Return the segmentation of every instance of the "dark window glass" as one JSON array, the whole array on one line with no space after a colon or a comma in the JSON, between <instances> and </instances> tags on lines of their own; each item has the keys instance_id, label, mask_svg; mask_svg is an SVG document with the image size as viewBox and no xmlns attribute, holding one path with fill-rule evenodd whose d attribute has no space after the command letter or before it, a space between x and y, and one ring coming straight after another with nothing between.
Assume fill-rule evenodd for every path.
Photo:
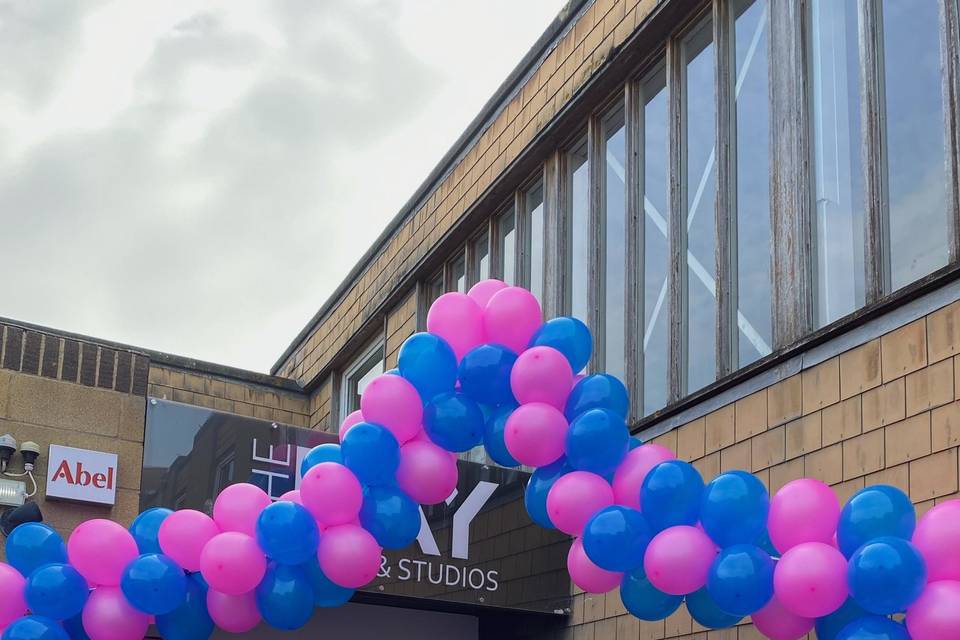
<instances>
[{"instance_id":1,"label":"dark window glass","mask_svg":"<svg viewBox=\"0 0 960 640\"><path fill-rule=\"evenodd\" d=\"M568 154L568 171L569 205L567 225L568 233L568 259L566 271L568 275L571 315L589 324L588 290L589 282L589 241L590 231L589 208L589 171L586 144L582 143Z\"/></svg>"},{"instance_id":2,"label":"dark window glass","mask_svg":"<svg viewBox=\"0 0 960 640\"><path fill-rule=\"evenodd\" d=\"M542 304L543 300L544 270L545 259L544 252L544 204L542 184L537 184L525 193L525 214L528 233L527 247L529 283L529 289Z\"/></svg>"},{"instance_id":3,"label":"dark window glass","mask_svg":"<svg viewBox=\"0 0 960 640\"><path fill-rule=\"evenodd\" d=\"M500 278L509 285L516 284L516 223L514 211L511 209L500 216L496 223L498 238L498 250L501 268Z\"/></svg>"},{"instance_id":4,"label":"dark window glass","mask_svg":"<svg viewBox=\"0 0 960 640\"><path fill-rule=\"evenodd\" d=\"M604 319L605 371L620 378L624 379L625 300L626 242L627 238L625 173L626 139L623 112L619 111L606 118L604 124L605 143L604 153L605 179L604 208L605 242L604 288L605 298Z\"/></svg>"}]
</instances>

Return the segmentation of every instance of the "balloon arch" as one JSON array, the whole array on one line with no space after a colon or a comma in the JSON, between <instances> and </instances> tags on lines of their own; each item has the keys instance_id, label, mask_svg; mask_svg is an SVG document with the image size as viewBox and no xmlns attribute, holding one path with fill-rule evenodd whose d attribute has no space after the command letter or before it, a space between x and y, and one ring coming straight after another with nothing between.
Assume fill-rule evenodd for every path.
<instances>
[{"instance_id":1,"label":"balloon arch","mask_svg":"<svg viewBox=\"0 0 960 640\"><path fill-rule=\"evenodd\" d=\"M727 471L705 484L697 470L664 447L631 439L626 423L629 403L625 386L610 374L577 375L589 362L593 342L586 325L570 317L542 321L540 305L528 290L487 279L465 293L446 293L429 310L426 332L410 336L399 353L399 368L372 380L361 397L361 407L340 425L340 445L326 444L313 448L303 462L301 487L275 502L253 484L230 485L215 501L212 518L200 511L151 509L139 515L129 530L107 519L80 524L66 543L45 524L21 524L7 539L8 564L0 564L0 627L6 627L2 640L136 640L155 622L163 638L206 639L216 626L234 633L252 629L262 621L282 630L304 626L316 607L338 607L377 575L383 548L400 549L413 542L420 528L419 504L443 503L457 484L456 455L481 444L498 465L536 467L524 497L532 521L575 537L566 560L572 581L587 593L603 593L619 587L625 608L637 618L659 621L685 604L692 618L707 628L730 627L750 615L757 629L773 640L794 640L815 629L820 640L960 639L960 500L939 503L917 523L912 503L898 488L882 485L864 488L841 507L831 488L814 479L794 480L769 497L763 484L747 471Z\"/></svg>"}]
</instances>

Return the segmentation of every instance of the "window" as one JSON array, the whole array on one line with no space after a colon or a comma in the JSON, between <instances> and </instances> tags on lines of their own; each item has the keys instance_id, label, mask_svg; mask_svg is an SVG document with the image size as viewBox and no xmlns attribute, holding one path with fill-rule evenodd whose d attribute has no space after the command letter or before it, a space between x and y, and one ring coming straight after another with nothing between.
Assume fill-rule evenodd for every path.
<instances>
[{"instance_id":1,"label":"window","mask_svg":"<svg viewBox=\"0 0 960 640\"><path fill-rule=\"evenodd\" d=\"M468 284L468 288L477 282L483 280L490 278L490 263L489 240L487 233L483 233L470 243L470 270Z\"/></svg>"},{"instance_id":2,"label":"window","mask_svg":"<svg viewBox=\"0 0 960 640\"><path fill-rule=\"evenodd\" d=\"M523 194L524 210L524 222L527 240L525 241L526 277L524 283L542 304L543 300L545 271L544 204L544 192L542 182L538 182Z\"/></svg>"},{"instance_id":3,"label":"window","mask_svg":"<svg viewBox=\"0 0 960 640\"><path fill-rule=\"evenodd\" d=\"M341 386L340 421L342 421L346 416L360 408L360 397L367 384L384 372L384 351L383 342L379 341L369 347L352 363L346 369L342 377Z\"/></svg>"},{"instance_id":4,"label":"window","mask_svg":"<svg viewBox=\"0 0 960 640\"><path fill-rule=\"evenodd\" d=\"M499 215L496 221L496 252L499 264L497 271L497 276L509 285L517 284L517 241L516 218L513 207Z\"/></svg>"},{"instance_id":5,"label":"window","mask_svg":"<svg viewBox=\"0 0 960 640\"><path fill-rule=\"evenodd\" d=\"M603 300L600 306L602 316L604 354L602 370L625 380L625 344L627 245L628 232L626 221L626 132L623 108L619 107L602 120L604 170L603 175L602 237L603 259Z\"/></svg>"},{"instance_id":6,"label":"window","mask_svg":"<svg viewBox=\"0 0 960 640\"><path fill-rule=\"evenodd\" d=\"M566 215L566 250L567 254L565 264L567 283L567 307L571 315L591 325L589 314L588 287L590 268L589 244L590 234L590 211L589 166L586 141L582 141L567 155L568 204Z\"/></svg>"},{"instance_id":7,"label":"window","mask_svg":"<svg viewBox=\"0 0 960 640\"><path fill-rule=\"evenodd\" d=\"M222 458L217 464L215 476L215 493L218 494L225 488L233 483L235 474L235 463L236 459L235 452L231 451Z\"/></svg>"},{"instance_id":8,"label":"window","mask_svg":"<svg viewBox=\"0 0 960 640\"><path fill-rule=\"evenodd\" d=\"M466 293L468 289L467 283L466 262L463 251L447 264L447 276L446 290Z\"/></svg>"}]
</instances>

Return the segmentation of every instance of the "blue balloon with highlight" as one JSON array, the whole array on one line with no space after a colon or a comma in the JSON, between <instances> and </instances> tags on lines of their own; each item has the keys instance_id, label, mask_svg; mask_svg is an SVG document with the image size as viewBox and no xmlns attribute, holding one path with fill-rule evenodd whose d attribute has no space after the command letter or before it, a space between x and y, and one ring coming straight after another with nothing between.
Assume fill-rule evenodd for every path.
<instances>
[{"instance_id":1,"label":"blue balloon with highlight","mask_svg":"<svg viewBox=\"0 0 960 640\"><path fill-rule=\"evenodd\" d=\"M373 535L379 545L387 549L401 549L413 543L418 535L421 525L419 507L411 498L397 487L389 486L373 486L365 490L359 517L362 526Z\"/></svg>"},{"instance_id":2,"label":"blue balloon with highlight","mask_svg":"<svg viewBox=\"0 0 960 640\"><path fill-rule=\"evenodd\" d=\"M272 564L267 569L265 576L255 591L257 606L264 621L273 627L282 630L294 630L303 627L313 616L315 596L308 577L302 567L286 565Z\"/></svg>"},{"instance_id":3,"label":"blue balloon with highlight","mask_svg":"<svg viewBox=\"0 0 960 640\"><path fill-rule=\"evenodd\" d=\"M641 489L641 500L644 515L654 531L659 532L672 526L683 525L695 525L699 519L701 498L704 488L704 483L698 471L689 463L679 460L670 460L658 464L652 468L644 479Z\"/></svg>"},{"instance_id":4,"label":"blue balloon with highlight","mask_svg":"<svg viewBox=\"0 0 960 640\"><path fill-rule=\"evenodd\" d=\"M719 629L733 627L743 618L729 613L720 608L706 588L701 589L685 597L687 609L693 619L700 625L710 629Z\"/></svg>"},{"instance_id":5,"label":"blue balloon with highlight","mask_svg":"<svg viewBox=\"0 0 960 640\"><path fill-rule=\"evenodd\" d=\"M343 464L354 473L360 482L367 485L393 484L396 480L396 474L400 461L400 446L394 435L382 426L361 421L349 429L341 444L341 453L343 457Z\"/></svg>"},{"instance_id":6,"label":"blue balloon with highlight","mask_svg":"<svg viewBox=\"0 0 960 640\"><path fill-rule=\"evenodd\" d=\"M508 405L495 410L485 422L483 440L484 447L492 460L499 465L507 468L519 466L519 462L513 458L505 444L505 433L506 421L516 407L512 405Z\"/></svg>"},{"instance_id":7,"label":"blue balloon with highlight","mask_svg":"<svg viewBox=\"0 0 960 640\"><path fill-rule=\"evenodd\" d=\"M34 570L45 564L52 563L68 563L67 557L66 546L60 534L44 523L31 522L22 524L16 527L7 538L5 548L7 562L25 576L29 576Z\"/></svg>"},{"instance_id":8,"label":"blue balloon with highlight","mask_svg":"<svg viewBox=\"0 0 960 640\"><path fill-rule=\"evenodd\" d=\"M602 569L617 572L627 572L642 566L645 552L652 537L650 528L643 516L638 510L619 505L614 505L600 510L592 516L585 526L582 536L583 549L591 561Z\"/></svg>"},{"instance_id":9,"label":"blue balloon with highlight","mask_svg":"<svg viewBox=\"0 0 960 640\"><path fill-rule=\"evenodd\" d=\"M306 562L316 554L319 542L319 530L316 521L309 511L301 505L290 501L277 501L265 507L258 517L256 524L256 536L258 544L267 556L280 564L296 565Z\"/></svg>"},{"instance_id":10,"label":"blue balloon with highlight","mask_svg":"<svg viewBox=\"0 0 960 640\"><path fill-rule=\"evenodd\" d=\"M889 618L878 616L868 616L853 621L843 628L837 636L835 640L910 640L910 635L904 625Z\"/></svg>"},{"instance_id":11,"label":"blue balloon with highlight","mask_svg":"<svg viewBox=\"0 0 960 640\"><path fill-rule=\"evenodd\" d=\"M424 428L431 440L440 447L452 452L466 452L481 443L484 435L484 416L480 407L473 399L462 393L445 393L434 398L424 407Z\"/></svg>"},{"instance_id":12,"label":"blue balloon with highlight","mask_svg":"<svg viewBox=\"0 0 960 640\"><path fill-rule=\"evenodd\" d=\"M398 372L414 386L425 403L440 394L454 391L458 370L456 357L453 350L445 340L437 335L425 332L420 332L408 337L401 347L398 358Z\"/></svg>"},{"instance_id":13,"label":"blue balloon with highlight","mask_svg":"<svg viewBox=\"0 0 960 640\"><path fill-rule=\"evenodd\" d=\"M142 612L154 615L169 613L181 605L186 597L187 579L182 569L168 557L162 554L143 554L127 565L121 578L120 586L124 596L131 605Z\"/></svg>"},{"instance_id":14,"label":"blue balloon with highlight","mask_svg":"<svg viewBox=\"0 0 960 640\"><path fill-rule=\"evenodd\" d=\"M314 603L316 607L327 608L339 607L349 601L354 594L355 590L340 586L329 580L319 567L319 564L315 558L312 562L307 563L301 567L305 572L313 591L314 597Z\"/></svg>"},{"instance_id":15,"label":"blue balloon with highlight","mask_svg":"<svg viewBox=\"0 0 960 640\"><path fill-rule=\"evenodd\" d=\"M774 593L774 562L765 551L753 545L741 544L722 549L710 567L706 587L713 601L724 611L732 615L744 616L749 615L763 608L770 600Z\"/></svg>"},{"instance_id":16,"label":"blue balloon with highlight","mask_svg":"<svg viewBox=\"0 0 960 640\"><path fill-rule=\"evenodd\" d=\"M655 588L648 579L642 567L640 567L630 572L625 574L620 587L620 597L627 611L637 618L647 621L658 621L666 618L678 609L683 600L683 596L669 595Z\"/></svg>"},{"instance_id":17,"label":"blue balloon with highlight","mask_svg":"<svg viewBox=\"0 0 960 640\"><path fill-rule=\"evenodd\" d=\"M837 530L837 542L842 553L848 558L864 544L878 537L891 536L908 540L912 537L916 524L916 517L913 504L903 491L895 487L887 485L873 485L860 490L853 495L842 509Z\"/></svg>"},{"instance_id":18,"label":"blue balloon with highlight","mask_svg":"<svg viewBox=\"0 0 960 640\"><path fill-rule=\"evenodd\" d=\"M591 409L579 415L571 424L567 432L565 444L566 457L571 466L576 469L603 475L615 470L628 451L629 439L629 432L623 419L612 411L604 409Z\"/></svg>"},{"instance_id":19,"label":"blue balloon with highlight","mask_svg":"<svg viewBox=\"0 0 960 640\"><path fill-rule=\"evenodd\" d=\"M484 344L476 347L465 354L459 365L459 378L462 392L477 402L488 405L517 404L510 385L510 374L513 366L517 359L517 354L503 346L495 344Z\"/></svg>"},{"instance_id":20,"label":"blue balloon with highlight","mask_svg":"<svg viewBox=\"0 0 960 640\"><path fill-rule=\"evenodd\" d=\"M159 529L165 519L173 512L169 509L161 507L153 507L139 514L134 520L129 529L137 544L140 553L162 553L159 543L158 536Z\"/></svg>"},{"instance_id":21,"label":"blue balloon with highlight","mask_svg":"<svg viewBox=\"0 0 960 640\"><path fill-rule=\"evenodd\" d=\"M343 459L340 445L333 443L325 443L311 448L301 462L300 472L301 477L305 476L309 469L324 462L335 462L339 464L343 464Z\"/></svg>"},{"instance_id":22,"label":"blue balloon with highlight","mask_svg":"<svg viewBox=\"0 0 960 640\"><path fill-rule=\"evenodd\" d=\"M927 573L925 563L918 549L909 542L900 538L888 536L875 539L861 547L851 556L848 567L848 582L851 595L861 607L874 614L887 615L902 612L920 596L926 584Z\"/></svg>"},{"instance_id":23,"label":"blue balloon with highlight","mask_svg":"<svg viewBox=\"0 0 960 640\"><path fill-rule=\"evenodd\" d=\"M564 456L549 465L537 468L531 476L524 492L524 501L526 510L532 521L544 529L556 529L549 517L546 504L548 494L550 489L559 478L573 470Z\"/></svg>"},{"instance_id":24,"label":"blue balloon with highlight","mask_svg":"<svg viewBox=\"0 0 960 640\"><path fill-rule=\"evenodd\" d=\"M215 625L206 607L207 589L205 582L195 579L200 574L193 574L187 578L186 596L183 603L170 613L160 615L156 617L156 624L161 635L164 640L206 640L213 633Z\"/></svg>"},{"instance_id":25,"label":"blue balloon with highlight","mask_svg":"<svg viewBox=\"0 0 960 640\"><path fill-rule=\"evenodd\" d=\"M34 615L29 615L17 619L7 626L2 635L2 640L70 640L70 637L57 621L44 616Z\"/></svg>"},{"instance_id":26,"label":"blue balloon with highlight","mask_svg":"<svg viewBox=\"0 0 960 640\"><path fill-rule=\"evenodd\" d=\"M606 409L626 420L629 410L629 396L626 388L620 380L610 374L593 374L585 377L575 384L567 400L564 412L567 419L571 422L583 413L592 409Z\"/></svg>"},{"instance_id":27,"label":"blue balloon with highlight","mask_svg":"<svg viewBox=\"0 0 960 640\"><path fill-rule=\"evenodd\" d=\"M704 529L714 542L722 548L737 544L749 544L757 540L765 530L769 505L769 496L763 483L753 475L744 471L734 470L719 475L706 485L702 495L700 509L700 520Z\"/></svg>"},{"instance_id":28,"label":"blue balloon with highlight","mask_svg":"<svg viewBox=\"0 0 960 640\"><path fill-rule=\"evenodd\" d=\"M57 620L65 620L81 613L89 595L89 587L85 579L72 565L60 563L50 563L39 568L28 576L25 587L24 595L30 610L35 614Z\"/></svg>"},{"instance_id":29,"label":"blue balloon with highlight","mask_svg":"<svg viewBox=\"0 0 960 640\"><path fill-rule=\"evenodd\" d=\"M587 325L575 317L558 317L547 321L538 329L530 340L529 347L544 346L554 348L565 356L574 372L582 371L587 365L592 352L593 344L591 333Z\"/></svg>"}]
</instances>

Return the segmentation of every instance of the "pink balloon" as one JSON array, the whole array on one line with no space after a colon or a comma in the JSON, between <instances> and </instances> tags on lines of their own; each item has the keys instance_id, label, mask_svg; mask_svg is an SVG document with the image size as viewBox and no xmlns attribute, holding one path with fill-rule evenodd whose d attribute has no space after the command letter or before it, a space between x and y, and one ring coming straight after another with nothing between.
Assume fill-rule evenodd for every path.
<instances>
[{"instance_id":1,"label":"pink balloon","mask_svg":"<svg viewBox=\"0 0 960 640\"><path fill-rule=\"evenodd\" d=\"M400 448L400 464L396 474L398 486L418 504L438 504L445 501L457 486L458 476L456 459L451 457L447 451L432 443L414 440L406 443Z\"/></svg>"},{"instance_id":2,"label":"pink balloon","mask_svg":"<svg viewBox=\"0 0 960 640\"><path fill-rule=\"evenodd\" d=\"M346 588L359 588L369 583L376 577L380 567L382 550L372 535L363 528L355 525L341 525L327 530L321 537L318 552L319 564L324 574L334 583Z\"/></svg>"},{"instance_id":3,"label":"pink balloon","mask_svg":"<svg viewBox=\"0 0 960 640\"><path fill-rule=\"evenodd\" d=\"M207 607L211 618L216 625L226 631L234 633L242 633L250 631L256 627L261 621L261 616L257 607L255 595L253 591L238 595L225 594L210 588L207 592Z\"/></svg>"},{"instance_id":4,"label":"pink balloon","mask_svg":"<svg viewBox=\"0 0 960 640\"><path fill-rule=\"evenodd\" d=\"M562 411L572 387L573 372L567 358L558 350L544 346L537 346L524 351L516 360L510 374L511 388L515 397L520 404L535 403L546 403Z\"/></svg>"},{"instance_id":5,"label":"pink balloon","mask_svg":"<svg viewBox=\"0 0 960 640\"><path fill-rule=\"evenodd\" d=\"M918 599L906 611L906 624L912 640L960 640L960 581L950 580L940 580L928 584Z\"/></svg>"},{"instance_id":6,"label":"pink balloon","mask_svg":"<svg viewBox=\"0 0 960 640\"><path fill-rule=\"evenodd\" d=\"M287 492L280 496L279 501L286 501L293 502L302 506L303 506L302 498L299 490L292 490Z\"/></svg>"},{"instance_id":7,"label":"pink balloon","mask_svg":"<svg viewBox=\"0 0 960 640\"><path fill-rule=\"evenodd\" d=\"M815 620L798 616L787 609L779 601L775 595L763 608L750 616L757 630L771 640L797 640L805 635L814 628Z\"/></svg>"},{"instance_id":8,"label":"pink balloon","mask_svg":"<svg viewBox=\"0 0 960 640\"><path fill-rule=\"evenodd\" d=\"M586 471L573 471L562 476L554 482L547 495L547 514L555 527L567 534L577 536L581 535L586 522L599 510L613 504L613 492L609 484L600 476Z\"/></svg>"},{"instance_id":9,"label":"pink balloon","mask_svg":"<svg viewBox=\"0 0 960 640\"><path fill-rule=\"evenodd\" d=\"M572 542L567 558L567 567L572 581L586 593L606 593L619 586L623 577L623 573L607 571L594 564L587 556L583 548L581 539L577 538Z\"/></svg>"},{"instance_id":10,"label":"pink balloon","mask_svg":"<svg viewBox=\"0 0 960 640\"><path fill-rule=\"evenodd\" d=\"M918 522L912 540L926 561L928 582L947 580L960 581L960 508L960 500L953 499L939 504L928 511Z\"/></svg>"},{"instance_id":11,"label":"pink balloon","mask_svg":"<svg viewBox=\"0 0 960 640\"><path fill-rule=\"evenodd\" d=\"M520 463L535 467L544 466L557 460L563 455L565 448L565 440L569 425L563 413L553 406L542 403L531 403L522 405L513 411L505 423L504 440L508 451Z\"/></svg>"},{"instance_id":12,"label":"pink balloon","mask_svg":"<svg viewBox=\"0 0 960 640\"><path fill-rule=\"evenodd\" d=\"M503 289L507 288L508 285L501 281L496 279L487 279L476 283L468 292L468 296L478 303L481 309L484 309L494 294Z\"/></svg>"},{"instance_id":13,"label":"pink balloon","mask_svg":"<svg viewBox=\"0 0 960 640\"><path fill-rule=\"evenodd\" d=\"M628 452L624 459L616 470L612 484L616 503L637 509L641 509L640 498L640 492L644 478L653 467L662 462L675 459L674 453L667 448L657 444L644 444Z\"/></svg>"},{"instance_id":14,"label":"pink balloon","mask_svg":"<svg viewBox=\"0 0 960 640\"><path fill-rule=\"evenodd\" d=\"M71 533L67 545L68 560L84 578L97 585L115 586L119 584L124 569L128 563L138 557L139 553L135 540L126 528L112 521L103 519L94 519L82 523Z\"/></svg>"},{"instance_id":15,"label":"pink balloon","mask_svg":"<svg viewBox=\"0 0 960 640\"><path fill-rule=\"evenodd\" d=\"M211 588L232 595L238 595L253 590L260 582L266 572L266 557L253 538L243 533L230 531L217 535L206 544L201 555L201 574Z\"/></svg>"},{"instance_id":16,"label":"pink balloon","mask_svg":"<svg viewBox=\"0 0 960 640\"><path fill-rule=\"evenodd\" d=\"M272 503L271 498L260 488L250 483L238 483L226 487L216 498L213 509L213 518L222 532L233 531L256 537L256 522L261 512Z\"/></svg>"},{"instance_id":17,"label":"pink balloon","mask_svg":"<svg viewBox=\"0 0 960 640\"><path fill-rule=\"evenodd\" d=\"M839 550L823 542L805 542L792 547L784 553L776 565L774 575L774 587L777 598L783 606L797 615L806 618L818 618L836 611L844 602L848 595L847 576L847 561Z\"/></svg>"},{"instance_id":18,"label":"pink balloon","mask_svg":"<svg viewBox=\"0 0 960 640\"><path fill-rule=\"evenodd\" d=\"M535 296L527 290L520 287L508 287L499 291L492 296L483 311L483 324L488 342L500 344L519 354L525 351L532 337L543 321L540 305Z\"/></svg>"},{"instance_id":19,"label":"pink balloon","mask_svg":"<svg viewBox=\"0 0 960 640\"><path fill-rule=\"evenodd\" d=\"M212 519L204 513L194 510L187 509L176 511L165 518L159 529L158 538L162 551L181 567L188 571L195 572L200 570L200 559L203 548L213 537L220 533L220 529Z\"/></svg>"},{"instance_id":20,"label":"pink balloon","mask_svg":"<svg viewBox=\"0 0 960 640\"><path fill-rule=\"evenodd\" d=\"M349 429L356 424L365 421L361 411L359 409L352 412L344 419L339 428L339 439L341 443Z\"/></svg>"},{"instance_id":21,"label":"pink balloon","mask_svg":"<svg viewBox=\"0 0 960 640\"><path fill-rule=\"evenodd\" d=\"M819 542L829 545L836 530L840 514L840 506L837 498L829 486L820 481L808 478L804 478L788 482L771 498L768 519L768 526L771 542L782 553L799 544L807 542Z\"/></svg>"},{"instance_id":22,"label":"pink balloon","mask_svg":"<svg viewBox=\"0 0 960 640\"><path fill-rule=\"evenodd\" d=\"M324 462L310 468L301 481L300 492L304 505L320 523L329 526L349 523L358 517L363 498L361 485L354 474L343 465L333 462Z\"/></svg>"},{"instance_id":23,"label":"pink balloon","mask_svg":"<svg viewBox=\"0 0 960 640\"><path fill-rule=\"evenodd\" d=\"M423 402L414 386L404 378L397 375L385 374L376 378L367 385L361 397L361 411L366 421L383 426L391 432L401 444L411 439L422 429L423 409Z\"/></svg>"},{"instance_id":24,"label":"pink balloon","mask_svg":"<svg viewBox=\"0 0 960 640\"><path fill-rule=\"evenodd\" d=\"M27 606L24 595L25 579L18 571L8 564L0 563L0 627L4 627L25 614L27 610Z\"/></svg>"},{"instance_id":25,"label":"pink balloon","mask_svg":"<svg viewBox=\"0 0 960 640\"><path fill-rule=\"evenodd\" d=\"M91 592L82 612L82 625L91 640L141 640L146 635L150 622L149 616L137 610L128 603L118 587L107 587L101 586Z\"/></svg>"},{"instance_id":26,"label":"pink balloon","mask_svg":"<svg viewBox=\"0 0 960 640\"><path fill-rule=\"evenodd\" d=\"M681 525L667 528L656 535L648 545L644 558L644 570L649 580L657 589L672 595L685 595L694 592L705 586L710 567L717 554L717 549L709 537L701 530L692 526Z\"/></svg>"},{"instance_id":27,"label":"pink balloon","mask_svg":"<svg viewBox=\"0 0 960 640\"><path fill-rule=\"evenodd\" d=\"M442 295L433 302L427 316L427 331L443 338L452 348L458 361L470 350L485 341L484 320L484 309L472 298L465 294L453 292Z\"/></svg>"}]
</instances>

